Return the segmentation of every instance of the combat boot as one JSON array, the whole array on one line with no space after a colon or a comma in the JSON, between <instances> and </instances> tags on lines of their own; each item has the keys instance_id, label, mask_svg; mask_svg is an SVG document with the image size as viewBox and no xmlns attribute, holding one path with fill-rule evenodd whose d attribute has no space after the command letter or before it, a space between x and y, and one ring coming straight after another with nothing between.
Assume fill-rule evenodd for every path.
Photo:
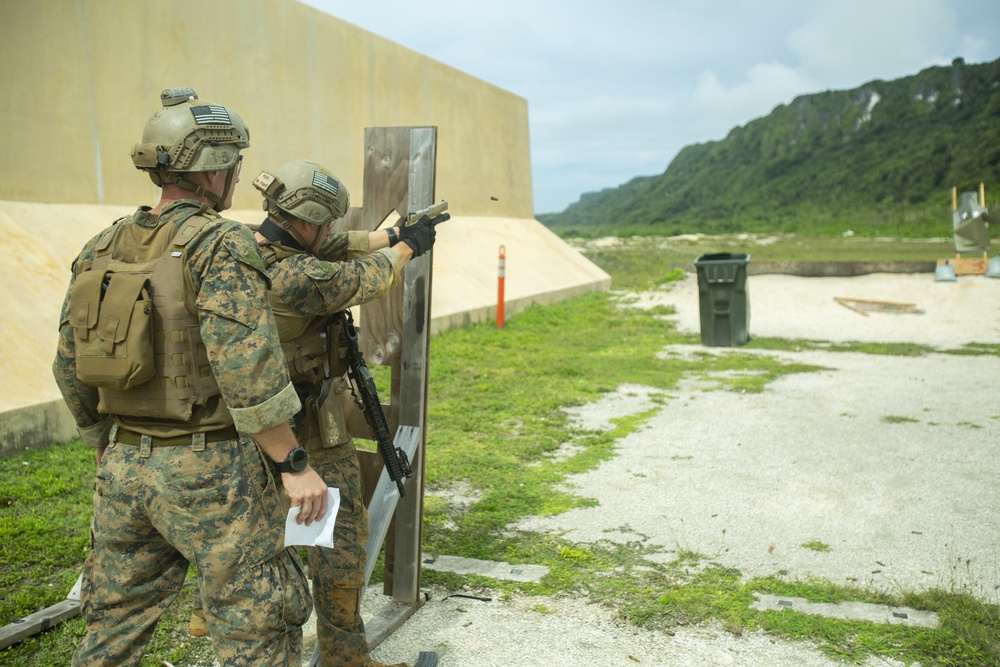
<instances>
[{"instance_id":1,"label":"combat boot","mask_svg":"<svg viewBox=\"0 0 1000 667\"><path fill-rule=\"evenodd\" d=\"M323 663L329 662L344 667L435 667L437 663L437 654L433 652L422 652L414 666L409 663L397 663L390 665L371 659L360 610L361 588L333 588L331 598L324 600L316 596L317 632Z\"/></svg>"},{"instance_id":2,"label":"combat boot","mask_svg":"<svg viewBox=\"0 0 1000 667\"><path fill-rule=\"evenodd\" d=\"M209 630L206 618L203 609L199 607L192 609L188 631L190 636L203 637L209 635Z\"/></svg>"}]
</instances>

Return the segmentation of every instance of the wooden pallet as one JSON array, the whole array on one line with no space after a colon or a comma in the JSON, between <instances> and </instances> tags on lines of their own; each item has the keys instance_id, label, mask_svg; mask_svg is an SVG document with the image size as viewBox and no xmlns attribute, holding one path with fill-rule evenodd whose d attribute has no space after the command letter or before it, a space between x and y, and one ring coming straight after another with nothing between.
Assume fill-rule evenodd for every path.
<instances>
[{"instance_id":1,"label":"wooden pallet","mask_svg":"<svg viewBox=\"0 0 1000 667\"><path fill-rule=\"evenodd\" d=\"M953 258L937 259L937 266L949 264L953 267L956 276L965 275L985 275L987 268L988 261L987 252L984 251L981 257L963 257L959 253Z\"/></svg>"}]
</instances>

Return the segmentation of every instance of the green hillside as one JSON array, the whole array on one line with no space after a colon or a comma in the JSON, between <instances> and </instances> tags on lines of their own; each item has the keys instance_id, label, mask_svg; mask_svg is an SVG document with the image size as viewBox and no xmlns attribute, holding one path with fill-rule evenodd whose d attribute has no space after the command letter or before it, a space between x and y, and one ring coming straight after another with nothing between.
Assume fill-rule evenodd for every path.
<instances>
[{"instance_id":1,"label":"green hillside","mask_svg":"<svg viewBox=\"0 0 1000 667\"><path fill-rule=\"evenodd\" d=\"M537 216L540 221L562 236L645 235L673 235L686 233L783 232L823 235L840 234L848 230L863 236L933 237L951 235L951 189L976 190L985 182L988 208L995 211L1000 201L1000 60L970 65L957 58L950 67L931 67L915 75L891 81L873 81L851 90L804 95L730 132L726 139L684 147L661 175L635 178L619 187L585 194L561 213Z\"/></svg>"}]
</instances>

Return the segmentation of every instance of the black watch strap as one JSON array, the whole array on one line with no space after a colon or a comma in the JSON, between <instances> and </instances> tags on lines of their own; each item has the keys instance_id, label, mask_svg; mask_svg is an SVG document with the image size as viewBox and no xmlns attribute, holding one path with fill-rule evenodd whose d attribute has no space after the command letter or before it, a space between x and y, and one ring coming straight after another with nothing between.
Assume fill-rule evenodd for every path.
<instances>
[{"instance_id":1,"label":"black watch strap","mask_svg":"<svg viewBox=\"0 0 1000 667\"><path fill-rule=\"evenodd\" d=\"M279 472L286 473L293 473L302 471L308 466L309 460L308 454L304 448L300 446L291 450L284 461L279 462L275 462L275 467Z\"/></svg>"},{"instance_id":2,"label":"black watch strap","mask_svg":"<svg viewBox=\"0 0 1000 667\"><path fill-rule=\"evenodd\" d=\"M398 235L394 227L386 228L388 236L389 242L390 247L394 246L399 240Z\"/></svg>"}]
</instances>

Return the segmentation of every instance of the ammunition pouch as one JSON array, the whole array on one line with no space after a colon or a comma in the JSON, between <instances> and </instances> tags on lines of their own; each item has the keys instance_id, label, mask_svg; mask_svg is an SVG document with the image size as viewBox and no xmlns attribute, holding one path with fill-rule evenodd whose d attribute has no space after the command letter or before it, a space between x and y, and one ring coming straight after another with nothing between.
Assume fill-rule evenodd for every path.
<instances>
[{"instance_id":1,"label":"ammunition pouch","mask_svg":"<svg viewBox=\"0 0 1000 667\"><path fill-rule=\"evenodd\" d=\"M325 332L315 331L289 341L284 341L281 345L292 382L298 387L321 383L326 378L328 346Z\"/></svg>"},{"instance_id":2,"label":"ammunition pouch","mask_svg":"<svg viewBox=\"0 0 1000 667\"><path fill-rule=\"evenodd\" d=\"M349 391L349 386L346 376L342 375L331 379L327 398L320 407L318 423L324 449L334 449L352 442L346 426L345 414L341 395L346 391Z\"/></svg>"},{"instance_id":3,"label":"ammunition pouch","mask_svg":"<svg viewBox=\"0 0 1000 667\"><path fill-rule=\"evenodd\" d=\"M152 310L149 275L92 271L88 271L79 276L74 284L70 297L70 320L73 327L76 352L77 379L86 384L107 389L126 390L145 383L155 375L153 339Z\"/></svg>"},{"instance_id":4,"label":"ammunition pouch","mask_svg":"<svg viewBox=\"0 0 1000 667\"><path fill-rule=\"evenodd\" d=\"M131 418L134 425L145 419L190 422L196 406L203 406L220 393L200 331L199 319L184 271L187 244L220 218L214 214L182 204L185 208L167 213L173 219L148 229L117 223L96 240L93 264L78 274L70 294L69 319L74 331L78 380L99 389L98 412Z\"/></svg>"}]
</instances>

